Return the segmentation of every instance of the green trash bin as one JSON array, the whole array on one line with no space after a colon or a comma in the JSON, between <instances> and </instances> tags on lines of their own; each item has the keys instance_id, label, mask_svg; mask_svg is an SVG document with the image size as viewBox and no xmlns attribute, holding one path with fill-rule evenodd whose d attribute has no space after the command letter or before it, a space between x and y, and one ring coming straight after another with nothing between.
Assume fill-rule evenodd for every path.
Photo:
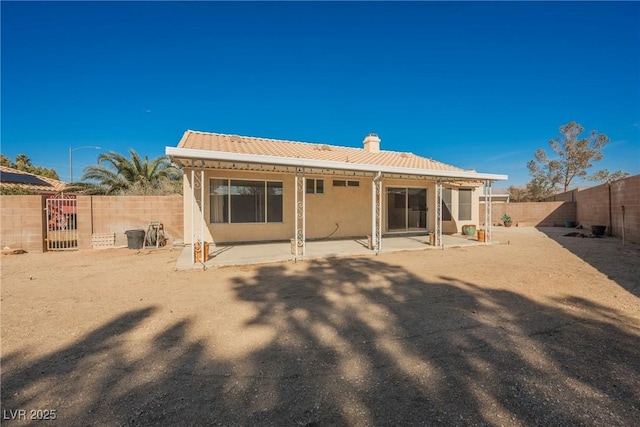
<instances>
[{"instance_id":1,"label":"green trash bin","mask_svg":"<svg viewBox=\"0 0 640 427\"><path fill-rule=\"evenodd\" d=\"M127 238L128 249L139 249L143 248L144 241L145 235L145 230L139 229L134 230L129 230L125 231Z\"/></svg>"}]
</instances>

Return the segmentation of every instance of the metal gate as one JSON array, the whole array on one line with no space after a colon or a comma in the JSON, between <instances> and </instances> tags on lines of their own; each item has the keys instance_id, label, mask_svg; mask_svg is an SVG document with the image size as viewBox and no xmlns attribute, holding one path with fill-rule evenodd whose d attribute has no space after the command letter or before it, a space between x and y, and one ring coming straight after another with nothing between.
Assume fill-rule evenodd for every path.
<instances>
[{"instance_id":1,"label":"metal gate","mask_svg":"<svg viewBox=\"0 0 640 427\"><path fill-rule=\"evenodd\" d=\"M55 251L66 250L78 250L77 209L77 201L75 195L56 195L46 198L47 228L47 233L46 244L47 250Z\"/></svg>"}]
</instances>

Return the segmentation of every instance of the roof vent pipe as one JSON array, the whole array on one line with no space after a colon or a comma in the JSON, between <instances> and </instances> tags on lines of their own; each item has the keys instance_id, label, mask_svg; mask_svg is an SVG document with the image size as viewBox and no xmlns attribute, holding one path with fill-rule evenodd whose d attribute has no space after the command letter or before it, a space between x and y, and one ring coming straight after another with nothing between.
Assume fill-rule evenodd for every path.
<instances>
[{"instance_id":1,"label":"roof vent pipe","mask_svg":"<svg viewBox=\"0 0 640 427\"><path fill-rule=\"evenodd\" d=\"M381 141L377 134L373 133L369 133L365 138L363 142L364 146L364 150L371 153L379 153L380 151L380 141Z\"/></svg>"}]
</instances>

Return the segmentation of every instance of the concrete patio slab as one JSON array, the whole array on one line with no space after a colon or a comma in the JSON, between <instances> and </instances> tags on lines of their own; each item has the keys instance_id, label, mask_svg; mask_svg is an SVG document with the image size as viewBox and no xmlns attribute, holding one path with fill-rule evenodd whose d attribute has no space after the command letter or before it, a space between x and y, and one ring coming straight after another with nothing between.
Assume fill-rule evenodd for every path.
<instances>
[{"instance_id":1,"label":"concrete patio slab","mask_svg":"<svg viewBox=\"0 0 640 427\"><path fill-rule=\"evenodd\" d=\"M205 263L205 268L239 265L246 265L290 261L294 261L294 257L291 251L291 244L287 242L274 242L272 243L240 244L218 245L209 249L209 258ZM306 241L306 255L301 260L357 256L376 256L375 251L367 249L367 239L347 239L343 240ZM435 250L440 249L430 245L428 236L423 234L418 236L389 236L382 239L382 253L402 251L429 250ZM485 245L474 238L459 235L443 235L444 248ZM192 264L191 246L185 246L176 263L176 270L187 270L203 268L202 263Z\"/></svg>"}]
</instances>

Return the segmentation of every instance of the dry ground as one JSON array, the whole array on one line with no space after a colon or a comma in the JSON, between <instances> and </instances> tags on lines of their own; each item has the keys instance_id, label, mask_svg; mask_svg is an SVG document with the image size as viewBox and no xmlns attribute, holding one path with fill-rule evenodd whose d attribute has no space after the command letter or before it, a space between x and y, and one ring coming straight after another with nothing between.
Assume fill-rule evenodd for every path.
<instances>
[{"instance_id":1,"label":"dry ground","mask_svg":"<svg viewBox=\"0 0 640 427\"><path fill-rule=\"evenodd\" d=\"M499 228L493 233L500 245L398 253L375 256L178 272L173 270L178 251L132 251L125 249L2 256L2 416L6 425L38 424L30 419L55 411L56 420L47 425L480 425L561 425L640 426L640 247L612 238L591 239L561 236L567 229ZM11 420L21 409L28 420Z\"/></svg>"}]
</instances>

